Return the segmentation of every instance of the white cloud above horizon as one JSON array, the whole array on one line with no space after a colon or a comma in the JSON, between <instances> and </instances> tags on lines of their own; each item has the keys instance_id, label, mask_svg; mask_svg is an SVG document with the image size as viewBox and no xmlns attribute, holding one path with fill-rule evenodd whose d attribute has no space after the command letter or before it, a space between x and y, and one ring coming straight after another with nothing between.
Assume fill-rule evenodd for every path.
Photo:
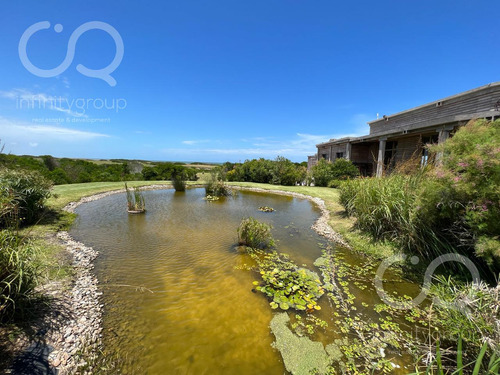
<instances>
[{"instance_id":1,"label":"white cloud above horizon","mask_svg":"<svg viewBox=\"0 0 500 375\"><path fill-rule=\"evenodd\" d=\"M60 112L70 116L87 118L88 116L82 112L73 111L72 108L75 103L67 98L62 96L55 96L40 92L34 92L28 89L20 88L15 88L8 91L0 91L0 97L16 101L16 106L26 107L16 109L40 109Z\"/></svg>"}]
</instances>

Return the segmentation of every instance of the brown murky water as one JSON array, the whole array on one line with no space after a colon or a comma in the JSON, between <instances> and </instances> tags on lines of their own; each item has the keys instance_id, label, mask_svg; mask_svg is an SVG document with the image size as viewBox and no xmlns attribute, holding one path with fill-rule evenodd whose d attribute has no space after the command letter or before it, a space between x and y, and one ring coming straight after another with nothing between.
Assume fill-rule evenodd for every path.
<instances>
[{"instance_id":1,"label":"brown murky water","mask_svg":"<svg viewBox=\"0 0 500 375\"><path fill-rule=\"evenodd\" d=\"M104 344L107 351L116 353L123 362L123 373L152 374L284 374L285 370L279 353L270 346L274 339L269 327L273 312L263 294L252 292L252 281L258 279L256 273L236 268L244 264L251 264L249 257L238 250L236 229L242 218L250 216L272 224L279 251L289 254L296 263L315 270L312 262L322 254L318 244L325 241L310 228L320 214L319 210L307 200L263 193L241 192L236 196L216 202L203 201L204 189L190 189L183 193L176 193L172 189L144 192L147 210L145 215L128 215L126 211L126 199L124 194L117 194L79 206L77 212L79 216L71 232L74 237L100 251L95 270L100 281L105 305L104 320ZM332 312L323 296L321 306L320 317L334 326ZM372 290L358 290L357 300L372 303L379 301ZM326 343L331 342L337 335L332 328L330 334L317 337ZM408 291L415 290L415 286L397 280L398 287ZM273 213L263 213L257 210L259 206L271 206L277 210ZM347 254L346 261L358 262L358 257ZM366 275L366 284L372 283L372 275Z\"/></svg>"}]
</instances>

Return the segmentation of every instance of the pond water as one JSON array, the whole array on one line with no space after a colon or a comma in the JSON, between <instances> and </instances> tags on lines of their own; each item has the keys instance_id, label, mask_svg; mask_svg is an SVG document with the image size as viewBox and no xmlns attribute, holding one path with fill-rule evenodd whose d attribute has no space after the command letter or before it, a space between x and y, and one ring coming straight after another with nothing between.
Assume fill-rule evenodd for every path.
<instances>
[{"instance_id":1,"label":"pond water","mask_svg":"<svg viewBox=\"0 0 500 375\"><path fill-rule=\"evenodd\" d=\"M326 242L310 228L321 212L308 200L277 195L242 191L235 196L214 202L203 201L204 189L196 188L181 192L162 190L144 192L147 210L144 215L129 215L126 211L126 199L124 194L116 194L79 206L76 210L78 217L71 231L72 236L99 251L100 255L95 262L95 271L103 291L104 315L103 341L106 353L113 353L120 359L123 373L174 374L282 374L286 372L279 352L271 347L274 338L269 327L274 312L264 294L252 292L252 283L260 275L238 267L253 264L251 258L237 247L237 228L242 218L252 216L259 220L272 224L278 251L289 254L294 262L314 270L313 261L321 255L320 243ZM333 328L317 338L326 344L338 336L331 308L324 297L319 301L323 309L318 314ZM358 290L359 301L374 303L379 301L373 289ZM393 284L406 291L415 291L415 286L396 279ZM277 210L271 214L258 211L259 206L269 206ZM359 262L359 257L345 253L346 262ZM372 283L372 275L359 275L367 284ZM408 360L395 358L401 364Z\"/></svg>"}]
</instances>

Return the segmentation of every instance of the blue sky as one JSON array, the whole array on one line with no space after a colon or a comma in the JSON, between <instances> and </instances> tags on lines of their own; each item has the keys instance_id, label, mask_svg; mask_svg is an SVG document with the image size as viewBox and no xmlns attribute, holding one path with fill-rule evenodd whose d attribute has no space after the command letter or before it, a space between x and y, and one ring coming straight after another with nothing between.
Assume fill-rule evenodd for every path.
<instances>
[{"instance_id":1,"label":"blue sky","mask_svg":"<svg viewBox=\"0 0 500 375\"><path fill-rule=\"evenodd\" d=\"M7 153L36 155L49 154L62 157L107 158L134 158L156 160L210 161L242 161L248 158L285 156L296 162L315 152L315 144L333 137L367 134L366 121L375 119L377 114L390 114L499 80L500 34L495 18L500 11L499 1L352 1L348 2L324 1L229 0L211 1L30 1L3 1L0 7L0 137ZM111 63L119 49L108 31L91 28L76 39L73 57L59 74L43 78L24 66L18 51L21 37L30 26L43 21L50 21L50 28L33 32L26 44L26 53L32 65L45 70L57 68L65 59L71 34L80 26L90 21L100 21L114 27L123 41L123 58L111 75L117 81L114 87L102 79L82 74L77 68L81 64L89 69L101 70Z\"/></svg>"}]
</instances>

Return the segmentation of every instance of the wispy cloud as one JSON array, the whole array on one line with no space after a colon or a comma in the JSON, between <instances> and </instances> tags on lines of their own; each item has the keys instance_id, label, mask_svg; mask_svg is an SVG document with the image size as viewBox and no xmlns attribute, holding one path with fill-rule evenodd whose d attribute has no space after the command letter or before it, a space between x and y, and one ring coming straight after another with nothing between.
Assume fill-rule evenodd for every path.
<instances>
[{"instance_id":1,"label":"wispy cloud","mask_svg":"<svg viewBox=\"0 0 500 375\"><path fill-rule=\"evenodd\" d=\"M9 91L0 91L0 95L1 97L16 101L16 105L17 109L26 110L24 109L37 110L46 109L61 112L74 117L82 117L86 118L89 117L82 112L72 110L72 108L75 103L62 96L54 96L41 92L33 92L27 89L20 89L16 88Z\"/></svg>"},{"instance_id":2,"label":"wispy cloud","mask_svg":"<svg viewBox=\"0 0 500 375\"><path fill-rule=\"evenodd\" d=\"M208 143L212 141L208 140L185 140L181 142L183 143L181 144L189 145L193 145L203 143Z\"/></svg>"},{"instance_id":3,"label":"wispy cloud","mask_svg":"<svg viewBox=\"0 0 500 375\"><path fill-rule=\"evenodd\" d=\"M56 140L70 142L75 142L89 140L104 137L110 137L109 135L95 132L91 132L68 128L48 125L37 125L16 122L0 117L0 134L11 141L16 142L25 142L38 144L41 141L47 141Z\"/></svg>"}]
</instances>

